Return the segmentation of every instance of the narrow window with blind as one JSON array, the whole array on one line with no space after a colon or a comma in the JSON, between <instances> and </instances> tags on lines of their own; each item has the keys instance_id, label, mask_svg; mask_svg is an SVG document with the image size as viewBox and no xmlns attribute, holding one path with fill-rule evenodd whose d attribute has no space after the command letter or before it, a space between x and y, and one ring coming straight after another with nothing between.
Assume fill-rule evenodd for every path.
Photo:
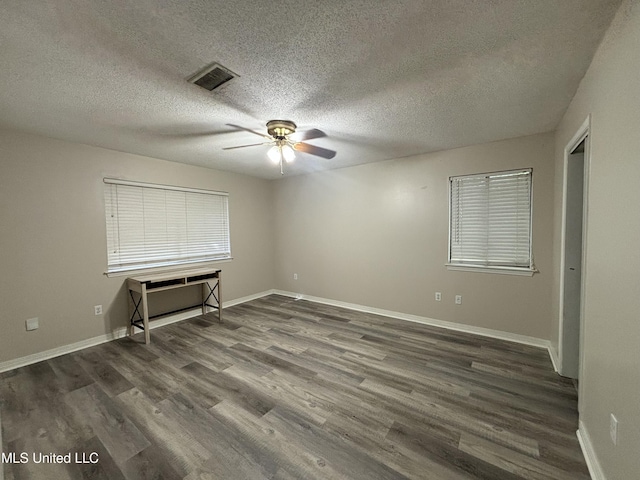
<instances>
[{"instance_id":1,"label":"narrow window with blind","mask_svg":"<svg viewBox=\"0 0 640 480\"><path fill-rule=\"evenodd\" d=\"M228 193L110 179L105 179L105 206L107 237L108 274L150 268L202 263L231 258L228 207Z\"/></svg>"},{"instance_id":2,"label":"narrow window with blind","mask_svg":"<svg viewBox=\"0 0 640 480\"><path fill-rule=\"evenodd\" d=\"M532 208L532 169L524 169L484 174L450 177L450 231L448 268L454 270L458 269L532 275L535 270L532 257L531 234Z\"/></svg>"}]
</instances>

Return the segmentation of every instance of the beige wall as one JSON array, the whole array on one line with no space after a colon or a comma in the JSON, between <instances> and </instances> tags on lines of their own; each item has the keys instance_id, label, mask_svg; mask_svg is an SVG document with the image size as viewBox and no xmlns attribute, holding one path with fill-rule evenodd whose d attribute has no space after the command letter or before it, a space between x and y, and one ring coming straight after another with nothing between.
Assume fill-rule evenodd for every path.
<instances>
[{"instance_id":1,"label":"beige wall","mask_svg":"<svg viewBox=\"0 0 640 480\"><path fill-rule=\"evenodd\" d=\"M274 288L540 338L549 338L557 349L563 148L588 115L592 115L585 311L584 376L581 380L581 419L608 480L635 478L640 468L640 343L640 107L640 1L625 0L555 134L544 134L269 182L240 175L178 164L102 149L0 130L0 362L99 336L127 323L127 303L122 277L105 278L106 250L102 178L108 176L229 191L233 261L223 264L225 301ZM534 255L540 273L530 277L446 271L448 229L447 178L454 175L522 167L534 168ZM620 423L617 447L609 439L609 414L614 412ZM40 330L25 332L24 320L39 316ZM92 315L95 304L102 304L106 313L100 318ZM192 293L167 299L188 302ZM442 302L434 302L434 291L443 292ZM454 305L455 294L463 295L463 305Z\"/></svg>"},{"instance_id":2,"label":"beige wall","mask_svg":"<svg viewBox=\"0 0 640 480\"><path fill-rule=\"evenodd\" d=\"M640 331L640 39L640 2L633 0L624 2L603 41L557 131L556 140L555 224L554 261L556 274L554 283L553 342L557 348L559 263L560 259L560 221L564 148L589 114L591 114L591 163L589 177L584 340L584 375L581 379L581 420L590 438L607 480L638 478L640 470ZM618 445L614 446L609 437L609 413L614 413L619 421Z\"/></svg>"},{"instance_id":3,"label":"beige wall","mask_svg":"<svg viewBox=\"0 0 640 480\"><path fill-rule=\"evenodd\" d=\"M545 339L549 339L550 323L551 266L553 215L553 134L543 134L504 141L279 180L275 191L276 233L276 288L293 292ZM448 245L448 176L487 172L533 166L534 196L533 245L536 264L541 272L532 277L452 271L446 269ZM454 305L455 294L463 295L463 305ZM436 302L433 295L437 291L442 292L442 302ZM298 281L293 280L293 273L298 273Z\"/></svg>"},{"instance_id":4,"label":"beige wall","mask_svg":"<svg viewBox=\"0 0 640 480\"><path fill-rule=\"evenodd\" d=\"M219 264L223 271L225 301L265 291L273 287L272 182L231 173L196 167L98 148L0 130L0 263L2 270L0 277L0 362L47 350L105 334L127 323L127 298L123 285L125 277L108 278L102 274L106 268L106 241L102 177L115 177L133 180L218 190L229 192L230 227L233 261ZM176 301L182 305L189 304L198 293L194 291L181 293L177 292L159 297L154 303ZM30 332L25 331L25 320L33 317L40 318L40 329ZM102 304L105 312L102 317L94 316L93 305Z\"/></svg>"}]
</instances>

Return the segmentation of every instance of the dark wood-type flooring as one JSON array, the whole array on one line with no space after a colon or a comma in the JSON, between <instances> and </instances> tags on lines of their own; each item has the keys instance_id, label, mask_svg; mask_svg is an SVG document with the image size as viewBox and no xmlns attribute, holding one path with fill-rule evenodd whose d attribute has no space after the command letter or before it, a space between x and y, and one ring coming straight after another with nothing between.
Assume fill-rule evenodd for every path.
<instances>
[{"instance_id":1,"label":"dark wood-type flooring","mask_svg":"<svg viewBox=\"0 0 640 480\"><path fill-rule=\"evenodd\" d=\"M577 441L577 397L572 382L555 375L546 350L274 295L225 309L223 325L212 314L153 329L151 345L140 344L141 334L0 374L0 388L3 452L29 453L29 463L4 465L5 479L233 479L501 479L588 479L588 472ZM99 454L99 463L34 464L32 453L51 454Z\"/></svg>"}]
</instances>

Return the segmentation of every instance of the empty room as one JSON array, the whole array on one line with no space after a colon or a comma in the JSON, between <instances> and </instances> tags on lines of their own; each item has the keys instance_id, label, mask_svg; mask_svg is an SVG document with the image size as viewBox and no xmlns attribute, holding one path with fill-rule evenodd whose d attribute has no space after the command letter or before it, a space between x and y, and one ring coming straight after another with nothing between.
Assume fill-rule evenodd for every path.
<instances>
[{"instance_id":1,"label":"empty room","mask_svg":"<svg viewBox=\"0 0 640 480\"><path fill-rule=\"evenodd\" d=\"M0 6L0 479L434 479L552 479L635 480L640 472L640 0L253 1L4 0Z\"/></svg>"}]
</instances>

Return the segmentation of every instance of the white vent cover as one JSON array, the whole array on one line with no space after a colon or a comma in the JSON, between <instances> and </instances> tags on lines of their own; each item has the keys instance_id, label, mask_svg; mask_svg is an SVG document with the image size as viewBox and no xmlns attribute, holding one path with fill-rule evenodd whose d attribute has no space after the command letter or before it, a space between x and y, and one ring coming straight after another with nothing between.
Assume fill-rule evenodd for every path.
<instances>
[{"instance_id":1,"label":"white vent cover","mask_svg":"<svg viewBox=\"0 0 640 480\"><path fill-rule=\"evenodd\" d=\"M189 79L189 82L193 83L209 91L212 91L217 89L231 80L239 76L217 63L213 63Z\"/></svg>"}]
</instances>

